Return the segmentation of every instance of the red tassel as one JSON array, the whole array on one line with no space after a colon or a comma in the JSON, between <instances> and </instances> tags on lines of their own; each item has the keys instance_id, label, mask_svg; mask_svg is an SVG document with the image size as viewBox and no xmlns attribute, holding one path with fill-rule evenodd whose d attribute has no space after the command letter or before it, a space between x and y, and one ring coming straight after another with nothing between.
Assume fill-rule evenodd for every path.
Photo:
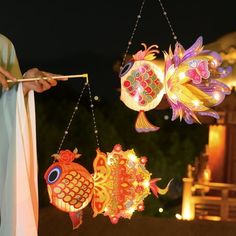
<instances>
[{"instance_id":1,"label":"red tassel","mask_svg":"<svg viewBox=\"0 0 236 236\"><path fill-rule=\"evenodd\" d=\"M72 222L73 228L74 229L80 228L79 227L82 223L82 215L83 215L82 211L77 211L79 212L69 212L69 215Z\"/></svg>"}]
</instances>

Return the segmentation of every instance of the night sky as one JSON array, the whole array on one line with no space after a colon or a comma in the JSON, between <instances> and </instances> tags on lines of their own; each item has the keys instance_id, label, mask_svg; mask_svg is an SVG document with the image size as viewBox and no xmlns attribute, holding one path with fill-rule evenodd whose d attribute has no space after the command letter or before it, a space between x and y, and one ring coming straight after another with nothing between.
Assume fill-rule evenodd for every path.
<instances>
[{"instance_id":1,"label":"night sky","mask_svg":"<svg viewBox=\"0 0 236 236\"><path fill-rule=\"evenodd\" d=\"M89 0L79 1L25 0L18 1L6 1L1 4L1 33L11 39L15 46L20 64L23 72L28 68L35 67L55 73L72 74L89 73L91 84L99 96L109 98L114 95L118 95L119 79L117 73L113 71L113 66L124 54L140 8L142 0L122 0L110 1L106 0L94 1ZM162 0L172 25L180 43L187 48L195 41L198 36L203 35L204 44L210 43L225 34L236 30L236 20L233 0L217 1L201 0L197 1L183 0L176 1L170 0ZM174 46L174 42L168 25L163 15L158 0L146 0L141 18L129 53L134 53L140 49L140 44L144 42L149 45L158 44L161 50L167 50L170 44ZM72 88L77 83L73 81Z\"/></svg>"}]
</instances>

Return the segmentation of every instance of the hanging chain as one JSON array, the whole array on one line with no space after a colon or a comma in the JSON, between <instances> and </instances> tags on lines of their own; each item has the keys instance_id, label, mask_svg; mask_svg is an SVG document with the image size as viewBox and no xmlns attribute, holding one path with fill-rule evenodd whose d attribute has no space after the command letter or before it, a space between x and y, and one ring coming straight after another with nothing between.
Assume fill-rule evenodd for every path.
<instances>
[{"instance_id":1,"label":"hanging chain","mask_svg":"<svg viewBox=\"0 0 236 236\"><path fill-rule=\"evenodd\" d=\"M90 86L88 80L87 80L84 85L75 106L68 124L64 132L64 134L62 138L61 142L57 151L57 153L59 153L61 149L66 137L69 133L69 131L70 127L75 115L78 110L81 99L83 95L84 91L87 85L88 88L90 104L90 106L92 114L93 124L96 141L97 146L98 148L100 147L99 142L98 135L98 131L97 129L95 116L94 109L94 104L93 106L91 91Z\"/></svg>"},{"instance_id":2,"label":"hanging chain","mask_svg":"<svg viewBox=\"0 0 236 236\"><path fill-rule=\"evenodd\" d=\"M166 11L161 1L162 0L158 0L163 12L164 17L165 17L171 31L173 38L176 42L178 42L177 39L177 37L174 31L169 19Z\"/></svg>"},{"instance_id":3,"label":"hanging chain","mask_svg":"<svg viewBox=\"0 0 236 236\"><path fill-rule=\"evenodd\" d=\"M132 33L127 45L127 47L122 61L120 69L122 70L124 64L128 53L129 49L132 44L133 38L137 28L139 21L140 20L144 5L146 0L143 0L141 4L141 6L138 14L137 17Z\"/></svg>"},{"instance_id":4,"label":"hanging chain","mask_svg":"<svg viewBox=\"0 0 236 236\"><path fill-rule=\"evenodd\" d=\"M99 140L98 136L98 132L96 122L95 116L94 107L92 99L92 96L90 87L89 82L87 84L89 93L90 105L92 116L93 120L94 132L96 140L97 147L100 148Z\"/></svg>"},{"instance_id":5,"label":"hanging chain","mask_svg":"<svg viewBox=\"0 0 236 236\"><path fill-rule=\"evenodd\" d=\"M80 102L86 86L87 86L87 82L86 81L83 87L80 95L77 101L73 111L70 119L63 136L61 142L57 151L58 154L59 152L60 151L66 137L68 135L71 124L75 115L78 110L78 107Z\"/></svg>"},{"instance_id":6,"label":"hanging chain","mask_svg":"<svg viewBox=\"0 0 236 236\"><path fill-rule=\"evenodd\" d=\"M145 0L143 0L141 4L141 6L138 14L137 17L132 33L127 45L127 47L123 57L121 65L120 70L122 70L128 53L129 49L132 44L132 43L134 36L135 32L136 32L139 21L140 20L143 9L145 2ZM166 11L161 1L162 0L158 0L162 10L164 17L165 17L172 34L173 38L177 43L177 36L173 28Z\"/></svg>"}]
</instances>

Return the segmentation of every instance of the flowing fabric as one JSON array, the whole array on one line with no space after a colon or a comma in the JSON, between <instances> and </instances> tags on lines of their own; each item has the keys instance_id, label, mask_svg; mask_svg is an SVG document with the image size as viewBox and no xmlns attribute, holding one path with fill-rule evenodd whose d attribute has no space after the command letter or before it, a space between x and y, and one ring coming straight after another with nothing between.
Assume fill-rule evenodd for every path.
<instances>
[{"instance_id":1,"label":"flowing fabric","mask_svg":"<svg viewBox=\"0 0 236 236\"><path fill-rule=\"evenodd\" d=\"M25 98L23 93L22 84L17 85L13 85L9 91L4 91L0 88L0 236L37 236L38 209L37 169L36 143L35 126L35 113L34 94L32 90ZM6 37L0 35L0 65L18 78L22 77L13 45Z\"/></svg>"}]
</instances>

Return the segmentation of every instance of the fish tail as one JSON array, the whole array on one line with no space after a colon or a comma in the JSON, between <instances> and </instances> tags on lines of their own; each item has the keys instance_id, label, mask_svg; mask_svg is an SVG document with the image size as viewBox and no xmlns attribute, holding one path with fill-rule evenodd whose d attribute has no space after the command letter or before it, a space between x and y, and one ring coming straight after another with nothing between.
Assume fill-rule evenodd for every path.
<instances>
[{"instance_id":1,"label":"fish tail","mask_svg":"<svg viewBox=\"0 0 236 236\"><path fill-rule=\"evenodd\" d=\"M152 125L147 119L145 114L143 110L141 110L138 115L135 125L135 127L136 131L140 133L147 132L153 132L159 130L159 127Z\"/></svg>"},{"instance_id":2,"label":"fish tail","mask_svg":"<svg viewBox=\"0 0 236 236\"><path fill-rule=\"evenodd\" d=\"M156 179L152 179L150 182L150 188L153 193L157 198L159 193L160 194L163 195L167 193L169 189L169 186L173 179L172 178L164 189L159 188L156 184L157 181L162 180L159 178L154 178Z\"/></svg>"},{"instance_id":3,"label":"fish tail","mask_svg":"<svg viewBox=\"0 0 236 236\"><path fill-rule=\"evenodd\" d=\"M69 212L69 215L73 226L73 230L74 229L80 228L79 227L82 223L82 215L83 215L82 211L77 211L79 212Z\"/></svg>"}]
</instances>

